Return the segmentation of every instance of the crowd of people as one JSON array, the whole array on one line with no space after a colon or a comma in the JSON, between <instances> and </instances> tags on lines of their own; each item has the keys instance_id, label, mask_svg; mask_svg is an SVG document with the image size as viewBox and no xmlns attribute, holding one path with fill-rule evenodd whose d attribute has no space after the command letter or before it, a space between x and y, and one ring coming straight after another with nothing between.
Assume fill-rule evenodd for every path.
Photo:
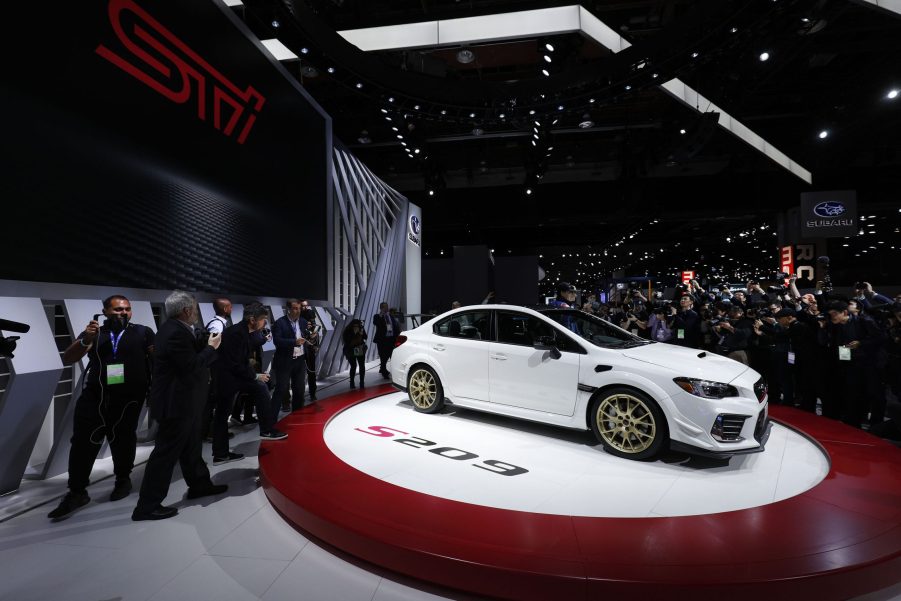
<instances>
[{"instance_id":1,"label":"crowd of people","mask_svg":"<svg viewBox=\"0 0 901 601\"><path fill-rule=\"evenodd\" d=\"M723 355L752 367L768 380L770 403L791 405L887 436L886 405L888 397L901 400L901 294L893 299L878 293L869 282L856 282L849 296L841 297L819 282L816 292L801 294L793 277L783 286L762 287L759 281L750 281L740 290L724 285L707 291L695 280L677 288L673 301L649 298L639 288L628 288L619 301L601 303L591 293L577 303L575 287L562 282L553 305L577 308L597 315L645 339L704 350Z\"/></svg>"}]
</instances>

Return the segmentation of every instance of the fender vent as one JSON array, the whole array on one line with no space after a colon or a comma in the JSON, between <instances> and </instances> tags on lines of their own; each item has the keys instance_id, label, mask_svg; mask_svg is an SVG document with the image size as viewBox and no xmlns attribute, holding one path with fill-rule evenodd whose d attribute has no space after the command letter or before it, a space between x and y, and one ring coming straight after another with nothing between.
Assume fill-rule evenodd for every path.
<instances>
[{"instance_id":1,"label":"fender vent","mask_svg":"<svg viewBox=\"0 0 901 601\"><path fill-rule=\"evenodd\" d=\"M594 369L595 373L599 373L612 370L612 366L606 365L597 365Z\"/></svg>"}]
</instances>

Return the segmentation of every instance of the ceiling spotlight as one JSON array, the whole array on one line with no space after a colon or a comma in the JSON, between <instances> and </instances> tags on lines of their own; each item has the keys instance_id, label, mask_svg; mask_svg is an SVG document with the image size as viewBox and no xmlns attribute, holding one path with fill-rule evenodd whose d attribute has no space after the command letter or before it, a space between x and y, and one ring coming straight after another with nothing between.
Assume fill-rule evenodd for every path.
<instances>
[{"instance_id":1,"label":"ceiling spotlight","mask_svg":"<svg viewBox=\"0 0 901 601\"><path fill-rule=\"evenodd\" d=\"M396 137L398 138L396 139L403 140L403 135L399 134Z\"/></svg>"},{"instance_id":2,"label":"ceiling spotlight","mask_svg":"<svg viewBox=\"0 0 901 601\"><path fill-rule=\"evenodd\" d=\"M687 133L686 129L683 128L682 130L681 128L679 133L682 135L685 135Z\"/></svg>"},{"instance_id":3,"label":"ceiling spotlight","mask_svg":"<svg viewBox=\"0 0 901 601\"><path fill-rule=\"evenodd\" d=\"M389 97L388 100L389 103L393 103L395 101L394 97Z\"/></svg>"},{"instance_id":4,"label":"ceiling spotlight","mask_svg":"<svg viewBox=\"0 0 901 601\"><path fill-rule=\"evenodd\" d=\"M548 70L546 69L542 69L541 72L544 76L548 77L550 74Z\"/></svg>"},{"instance_id":5,"label":"ceiling spotlight","mask_svg":"<svg viewBox=\"0 0 901 601\"><path fill-rule=\"evenodd\" d=\"M358 89L362 89L363 85L361 82L357 82L355 86Z\"/></svg>"},{"instance_id":6,"label":"ceiling spotlight","mask_svg":"<svg viewBox=\"0 0 901 601\"><path fill-rule=\"evenodd\" d=\"M658 78L659 74L657 73L653 73L651 77L655 79Z\"/></svg>"},{"instance_id":7,"label":"ceiling spotlight","mask_svg":"<svg viewBox=\"0 0 901 601\"><path fill-rule=\"evenodd\" d=\"M554 50L554 46L551 44L546 42L545 47L549 52L553 52Z\"/></svg>"},{"instance_id":8,"label":"ceiling spotlight","mask_svg":"<svg viewBox=\"0 0 901 601\"><path fill-rule=\"evenodd\" d=\"M330 66L330 67L327 68L327 72L330 74L334 74L335 72L335 68Z\"/></svg>"},{"instance_id":9,"label":"ceiling spotlight","mask_svg":"<svg viewBox=\"0 0 901 601\"><path fill-rule=\"evenodd\" d=\"M405 148L407 147L407 143L403 141L401 141L401 145L405 147Z\"/></svg>"},{"instance_id":10,"label":"ceiling spotlight","mask_svg":"<svg viewBox=\"0 0 901 601\"><path fill-rule=\"evenodd\" d=\"M537 144L535 140L532 140L531 142L532 146L537 146Z\"/></svg>"},{"instance_id":11,"label":"ceiling spotlight","mask_svg":"<svg viewBox=\"0 0 901 601\"><path fill-rule=\"evenodd\" d=\"M430 196L434 196L435 192L433 189L429 189L428 194ZM442 253L443 255L443 252Z\"/></svg>"},{"instance_id":12,"label":"ceiling spotlight","mask_svg":"<svg viewBox=\"0 0 901 601\"><path fill-rule=\"evenodd\" d=\"M456 57L457 61L462 64L468 64L473 62L475 58L474 53L470 50L465 48L457 51Z\"/></svg>"},{"instance_id":13,"label":"ceiling spotlight","mask_svg":"<svg viewBox=\"0 0 901 601\"><path fill-rule=\"evenodd\" d=\"M441 115L445 115L447 114L447 110L443 109L440 112Z\"/></svg>"},{"instance_id":14,"label":"ceiling spotlight","mask_svg":"<svg viewBox=\"0 0 901 601\"><path fill-rule=\"evenodd\" d=\"M417 104L413 106L414 110L420 110L420 105Z\"/></svg>"},{"instance_id":15,"label":"ceiling spotlight","mask_svg":"<svg viewBox=\"0 0 901 601\"><path fill-rule=\"evenodd\" d=\"M552 151L554 148L555 147L551 146L547 148L548 151Z\"/></svg>"},{"instance_id":16,"label":"ceiling spotlight","mask_svg":"<svg viewBox=\"0 0 901 601\"><path fill-rule=\"evenodd\" d=\"M533 109L529 111L529 115L533 115L535 114L535 110Z\"/></svg>"},{"instance_id":17,"label":"ceiling spotlight","mask_svg":"<svg viewBox=\"0 0 901 601\"><path fill-rule=\"evenodd\" d=\"M887 98L889 99L893 99L897 98L899 94L899 90L897 89L891 89L887 94Z\"/></svg>"},{"instance_id":18,"label":"ceiling spotlight","mask_svg":"<svg viewBox=\"0 0 901 601\"><path fill-rule=\"evenodd\" d=\"M826 139L829 135L829 131L827 130L823 130L819 132L818 137L821 139Z\"/></svg>"},{"instance_id":19,"label":"ceiling spotlight","mask_svg":"<svg viewBox=\"0 0 901 601\"><path fill-rule=\"evenodd\" d=\"M559 121L559 119L555 119L552 121L552 125L556 125Z\"/></svg>"},{"instance_id":20,"label":"ceiling spotlight","mask_svg":"<svg viewBox=\"0 0 901 601\"><path fill-rule=\"evenodd\" d=\"M737 27L732 27L730 30L731 33L737 33L738 30Z\"/></svg>"},{"instance_id":21,"label":"ceiling spotlight","mask_svg":"<svg viewBox=\"0 0 901 601\"><path fill-rule=\"evenodd\" d=\"M544 60L548 63L550 63L552 62L552 58L548 55L543 55Z\"/></svg>"},{"instance_id":22,"label":"ceiling spotlight","mask_svg":"<svg viewBox=\"0 0 901 601\"><path fill-rule=\"evenodd\" d=\"M499 116L500 119L505 119L505 113L500 113Z\"/></svg>"},{"instance_id":23,"label":"ceiling spotlight","mask_svg":"<svg viewBox=\"0 0 901 601\"><path fill-rule=\"evenodd\" d=\"M390 128L395 132L399 132L399 129L397 127L393 126Z\"/></svg>"},{"instance_id":24,"label":"ceiling spotlight","mask_svg":"<svg viewBox=\"0 0 901 601\"><path fill-rule=\"evenodd\" d=\"M274 19L271 23L271 26L276 29L280 27L280 25L279 21L275 20Z\"/></svg>"},{"instance_id":25,"label":"ceiling spotlight","mask_svg":"<svg viewBox=\"0 0 901 601\"><path fill-rule=\"evenodd\" d=\"M388 113L388 110L383 108L379 110L382 110L380 111L386 114Z\"/></svg>"},{"instance_id":26,"label":"ceiling spotlight","mask_svg":"<svg viewBox=\"0 0 901 601\"><path fill-rule=\"evenodd\" d=\"M534 120L535 126L540 127L541 125L541 123L540 122L536 120L535 122Z\"/></svg>"},{"instance_id":27,"label":"ceiling spotlight","mask_svg":"<svg viewBox=\"0 0 901 601\"><path fill-rule=\"evenodd\" d=\"M763 52L759 55L759 59L762 63L766 61L770 58L770 54L767 52Z\"/></svg>"},{"instance_id":28,"label":"ceiling spotlight","mask_svg":"<svg viewBox=\"0 0 901 601\"><path fill-rule=\"evenodd\" d=\"M418 149L414 149L414 153L416 154L420 154L420 149L416 148Z\"/></svg>"},{"instance_id":29,"label":"ceiling spotlight","mask_svg":"<svg viewBox=\"0 0 901 601\"><path fill-rule=\"evenodd\" d=\"M305 55L309 53L309 48L305 47L302 47L300 50L301 54L303 54Z\"/></svg>"},{"instance_id":30,"label":"ceiling spotlight","mask_svg":"<svg viewBox=\"0 0 901 601\"><path fill-rule=\"evenodd\" d=\"M632 89L632 86L630 85L626 85L625 88L626 91L628 91Z\"/></svg>"},{"instance_id":31,"label":"ceiling spotlight","mask_svg":"<svg viewBox=\"0 0 901 601\"><path fill-rule=\"evenodd\" d=\"M691 55L692 58L697 58L699 55L699 53L697 52L693 52Z\"/></svg>"},{"instance_id":32,"label":"ceiling spotlight","mask_svg":"<svg viewBox=\"0 0 901 601\"><path fill-rule=\"evenodd\" d=\"M558 105L557 109L560 111L563 111L564 110L564 106L562 105Z\"/></svg>"},{"instance_id":33,"label":"ceiling spotlight","mask_svg":"<svg viewBox=\"0 0 901 601\"><path fill-rule=\"evenodd\" d=\"M532 193L532 189L529 187L527 187L525 191L526 195L531 195Z\"/></svg>"},{"instance_id":34,"label":"ceiling spotlight","mask_svg":"<svg viewBox=\"0 0 901 601\"><path fill-rule=\"evenodd\" d=\"M594 98L590 98L589 101L592 105L593 104L596 102L596 99Z\"/></svg>"},{"instance_id":35,"label":"ceiling spotlight","mask_svg":"<svg viewBox=\"0 0 901 601\"><path fill-rule=\"evenodd\" d=\"M800 20L804 23L809 23L810 21L811 20L807 17L804 17Z\"/></svg>"}]
</instances>

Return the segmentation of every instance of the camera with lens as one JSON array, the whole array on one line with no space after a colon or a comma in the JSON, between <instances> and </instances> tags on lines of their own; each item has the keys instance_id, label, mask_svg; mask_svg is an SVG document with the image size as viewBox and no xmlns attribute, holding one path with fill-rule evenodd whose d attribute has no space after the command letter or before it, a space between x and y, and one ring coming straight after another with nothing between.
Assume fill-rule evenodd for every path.
<instances>
[{"instance_id":1,"label":"camera with lens","mask_svg":"<svg viewBox=\"0 0 901 601\"><path fill-rule=\"evenodd\" d=\"M264 327L259 331L261 336L265 338L269 337L271 333L271 329L267 327Z\"/></svg>"},{"instance_id":2,"label":"camera with lens","mask_svg":"<svg viewBox=\"0 0 901 601\"><path fill-rule=\"evenodd\" d=\"M13 354L20 336L14 336L4 337L0 332L0 357L14 358ZM18 333L27 333L30 329L29 325L23 323L0 319L0 330Z\"/></svg>"}]
</instances>

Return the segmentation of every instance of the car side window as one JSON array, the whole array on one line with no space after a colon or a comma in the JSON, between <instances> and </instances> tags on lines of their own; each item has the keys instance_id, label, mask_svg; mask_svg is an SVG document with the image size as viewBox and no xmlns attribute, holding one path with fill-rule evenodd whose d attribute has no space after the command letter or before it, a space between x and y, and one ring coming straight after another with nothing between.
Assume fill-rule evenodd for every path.
<instances>
[{"instance_id":1,"label":"car side window","mask_svg":"<svg viewBox=\"0 0 901 601\"><path fill-rule=\"evenodd\" d=\"M487 311L471 311L469 312L455 314L440 321L433 326L433 332L440 336L481 340L488 340L490 337L490 313Z\"/></svg>"},{"instance_id":2,"label":"car side window","mask_svg":"<svg viewBox=\"0 0 901 601\"><path fill-rule=\"evenodd\" d=\"M497 342L532 347L541 338L549 337L555 339L558 350L573 352L581 352L580 348L573 341L544 321L536 317L521 313L498 311L497 316Z\"/></svg>"}]
</instances>

